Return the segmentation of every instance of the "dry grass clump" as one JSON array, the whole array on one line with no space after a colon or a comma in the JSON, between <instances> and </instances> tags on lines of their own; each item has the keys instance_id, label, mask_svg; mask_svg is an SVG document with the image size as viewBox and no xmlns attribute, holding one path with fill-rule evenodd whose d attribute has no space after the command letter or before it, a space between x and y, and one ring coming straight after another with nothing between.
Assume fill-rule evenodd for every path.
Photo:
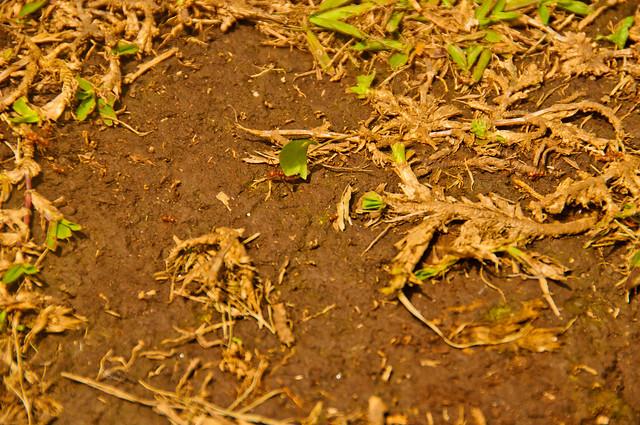
<instances>
[{"instance_id":1,"label":"dry grass clump","mask_svg":"<svg viewBox=\"0 0 640 425\"><path fill-rule=\"evenodd\" d=\"M309 137L326 147L325 155L309 154L314 163L329 161L339 150L330 150L332 143L350 141L351 152L365 148L375 164L392 169L401 178L400 191L378 188L379 205L368 211L359 204L355 208L372 216L369 226L387 222L385 231L403 221L416 224L398 244L387 291L399 297L416 315L424 319L403 294L403 288L440 275L462 261L471 259L538 280L546 301L557 316L561 315L549 291L548 280L565 281L569 269L548 256L526 250L528 242L543 238L555 238L589 232L591 246L625 244L632 262L620 267L626 273L636 267L638 190L637 153L626 146L629 139L621 121L635 109L639 73L635 70L640 54L637 47L640 10L597 39L585 33L585 28L616 2L608 2L593 10L586 4L557 5L546 13L531 2L476 2L464 0L451 2L392 1L386 2L326 1L316 6L302 4L282 13L287 19L286 25L268 21L257 26L272 39L266 44L296 46L310 51L315 58L317 76L341 80L352 66L362 73L351 90L373 107L373 114L362 127L347 134L305 130L270 131L248 130L281 146L293 137ZM473 192L474 171L514 173L512 182L530 201L505 199L493 193L477 194L478 201L447 195L451 185L462 187L466 176ZM577 78L606 79L618 82L607 96L592 100L581 90L565 93ZM434 235L453 232L458 235L448 247L432 247ZM552 191L539 194L526 180L547 179ZM576 161L587 156L593 165L585 170ZM450 185L449 170L459 176ZM621 26L628 23L628 40ZM266 157L275 159L277 149Z\"/></svg>"}]
</instances>

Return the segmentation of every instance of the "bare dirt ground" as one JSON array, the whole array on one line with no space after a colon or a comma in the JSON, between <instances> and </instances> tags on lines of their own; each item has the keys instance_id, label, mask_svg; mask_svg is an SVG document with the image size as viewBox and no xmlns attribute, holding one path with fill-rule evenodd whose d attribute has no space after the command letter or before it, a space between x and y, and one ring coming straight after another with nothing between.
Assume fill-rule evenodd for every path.
<instances>
[{"instance_id":1,"label":"bare dirt ground","mask_svg":"<svg viewBox=\"0 0 640 425\"><path fill-rule=\"evenodd\" d=\"M412 304L452 339L467 327L488 332L506 316L533 317L536 328L559 330L544 348L509 343L460 349L449 346L395 299L380 292L389 283L397 244L411 227L408 223L395 226L367 250L386 225L367 228L368 217L353 212L344 232L333 229L337 206L347 185L355 189L351 209L361 195L386 182L388 191L398 190L399 176L373 164L367 151L337 155L329 162L310 165L308 180L265 180L274 166L244 162L242 158L271 149L272 144L241 129L313 129L328 121L340 133L360 128L372 114L371 107L345 90L355 82L355 73L338 82L317 79L309 53L260 45L265 38L250 25L242 24L225 33L213 28L192 39L177 37L164 48L178 47L180 53L159 64L124 89L120 119L147 135L139 136L121 126L106 127L96 118L79 124L66 114L54 127L52 141L37 154L43 171L32 183L46 199L67 198L61 213L84 228L45 260L40 271L41 291L86 320L77 330L38 336L24 357L45 385L50 407L37 421L59 424L194 423L162 412L154 400L177 401L161 391L175 392L184 402L197 393L216 406L232 406L243 414L202 423L377 423L375 403L383 402L387 424L640 424L640 357L637 298L629 303L617 284L624 276L615 266L629 256L617 245L585 248L586 235L533 242L532 250L548 254L571 269L567 281L548 283L562 318L558 318L544 299L537 279L469 259L444 274L405 291ZM272 305L283 303L295 342L287 345L257 320L238 320L229 336L218 328L197 339L195 331L220 322L221 315L207 304L179 296L170 301L170 282L156 279L176 241L202 236L218 228L244 229L243 238L260 233L245 245L259 283L274 285L268 297ZM512 201L528 197L511 180L517 176L541 193L549 193L566 176L580 176L570 164L555 157L552 164L564 174L537 177L515 170L493 172L473 170L443 160L440 185L449 187L448 195L478 201L478 194L496 193ZM579 77L545 99L542 109L579 90L586 92L581 99L599 102L618 84L618 78ZM633 96L622 104L628 150L638 146L640 120ZM632 14L636 5L623 4L598 18L597 32L610 21ZM125 392L116 397L106 389L66 379L61 373L85 377ZM585 154L573 157L581 168L604 167L594 156ZM612 131L603 118L593 118L589 130L603 136ZM9 406L15 395L1 388L0 406ZM438 235L438 246L451 245L456 234ZM432 148L415 146L417 156L430 156ZM235 401L255 382L248 400ZM136 70L134 61L122 63L125 72ZM464 147L452 159L472 157ZM535 99L553 88L542 84ZM1 147L2 158L12 158L10 149ZM12 131L4 122L0 132L7 137ZM33 225L34 237L43 237L38 225ZM187 334L184 341L167 341Z\"/></svg>"}]
</instances>

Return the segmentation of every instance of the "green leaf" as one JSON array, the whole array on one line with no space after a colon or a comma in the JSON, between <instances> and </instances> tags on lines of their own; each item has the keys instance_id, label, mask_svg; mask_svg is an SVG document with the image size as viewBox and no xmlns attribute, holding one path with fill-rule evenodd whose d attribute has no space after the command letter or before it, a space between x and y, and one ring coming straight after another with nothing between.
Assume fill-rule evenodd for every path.
<instances>
[{"instance_id":1,"label":"green leaf","mask_svg":"<svg viewBox=\"0 0 640 425\"><path fill-rule=\"evenodd\" d=\"M9 120L16 123L35 123L41 121L36 111L29 107L27 103L27 98L23 96L15 101L12 106L13 110L19 115L16 117L10 117Z\"/></svg>"},{"instance_id":2,"label":"green leaf","mask_svg":"<svg viewBox=\"0 0 640 425\"><path fill-rule=\"evenodd\" d=\"M299 139L297 140L293 140L284 145L279 155L279 164L283 172L286 176L290 176L298 174L302 178L306 180L308 171L307 170L307 153L308 147L312 144L317 144L317 142L307 139Z\"/></svg>"},{"instance_id":3,"label":"green leaf","mask_svg":"<svg viewBox=\"0 0 640 425\"><path fill-rule=\"evenodd\" d=\"M489 126L486 120L480 119L474 119L471 124L471 128L470 131L478 138L483 139L487 139Z\"/></svg>"},{"instance_id":4,"label":"green leaf","mask_svg":"<svg viewBox=\"0 0 640 425\"><path fill-rule=\"evenodd\" d=\"M49 222L49 225L45 245L49 250L54 251L56 250L58 244L58 240L63 239L67 239L71 237L74 231L78 231L82 229L82 226L76 223L71 222L63 218L58 221L53 221Z\"/></svg>"},{"instance_id":5,"label":"green leaf","mask_svg":"<svg viewBox=\"0 0 640 425\"><path fill-rule=\"evenodd\" d=\"M630 260L629 266L629 270L630 270L637 266L640 262L640 249L633 254L633 255Z\"/></svg>"},{"instance_id":6,"label":"green leaf","mask_svg":"<svg viewBox=\"0 0 640 425\"><path fill-rule=\"evenodd\" d=\"M114 49L111 50L111 54L124 55L137 53L139 49L137 45L120 41L119 41Z\"/></svg>"},{"instance_id":7,"label":"green leaf","mask_svg":"<svg viewBox=\"0 0 640 425\"><path fill-rule=\"evenodd\" d=\"M320 27L333 31L342 33L351 36L355 38L362 39L368 38L368 35L352 25L336 20L330 20L319 17L310 16L309 20L310 22Z\"/></svg>"},{"instance_id":8,"label":"green leaf","mask_svg":"<svg viewBox=\"0 0 640 425\"><path fill-rule=\"evenodd\" d=\"M313 23L313 19L320 18L330 20L340 20L344 19L361 14L376 6L374 3L367 2L367 3L356 4L348 6L333 9L314 13L310 16L309 21Z\"/></svg>"},{"instance_id":9,"label":"green leaf","mask_svg":"<svg viewBox=\"0 0 640 425\"><path fill-rule=\"evenodd\" d=\"M327 0L325 1L319 5L315 13L325 10L331 9L334 8L339 7L352 2L354 0Z\"/></svg>"},{"instance_id":10,"label":"green leaf","mask_svg":"<svg viewBox=\"0 0 640 425\"><path fill-rule=\"evenodd\" d=\"M94 92L94 87L92 83L87 80L77 76L75 78L78 83L78 87L84 92L93 94Z\"/></svg>"},{"instance_id":11,"label":"green leaf","mask_svg":"<svg viewBox=\"0 0 640 425\"><path fill-rule=\"evenodd\" d=\"M505 6L506 2L506 0L498 0L496 4L493 8L492 10L492 14L495 15L497 13L502 12Z\"/></svg>"},{"instance_id":12,"label":"green leaf","mask_svg":"<svg viewBox=\"0 0 640 425\"><path fill-rule=\"evenodd\" d=\"M564 9L569 11L572 13L580 15L585 16L594 12L594 10L588 5L582 2L574 0L560 0L557 2L557 6Z\"/></svg>"},{"instance_id":13,"label":"green leaf","mask_svg":"<svg viewBox=\"0 0 640 425\"><path fill-rule=\"evenodd\" d=\"M0 311L0 332L2 332L6 329L7 311L6 309L2 309L4 310Z\"/></svg>"},{"instance_id":14,"label":"green leaf","mask_svg":"<svg viewBox=\"0 0 640 425\"><path fill-rule=\"evenodd\" d=\"M109 101L102 98L99 98L97 103L98 107L98 111L102 118L104 123L110 127L113 123L113 119L117 119L115 112L113 108L113 104L115 100L115 97L110 97Z\"/></svg>"},{"instance_id":15,"label":"green leaf","mask_svg":"<svg viewBox=\"0 0 640 425\"><path fill-rule=\"evenodd\" d=\"M490 49L483 49L477 64L472 74L473 81L479 82L481 79L483 74L491 59L492 55Z\"/></svg>"},{"instance_id":16,"label":"green leaf","mask_svg":"<svg viewBox=\"0 0 640 425\"><path fill-rule=\"evenodd\" d=\"M467 65L468 67L472 67L478 57L482 52L484 47L480 46L475 46L469 50L467 54Z\"/></svg>"},{"instance_id":17,"label":"green leaf","mask_svg":"<svg viewBox=\"0 0 640 425\"><path fill-rule=\"evenodd\" d=\"M520 258L524 256L524 253L520 250L512 246L508 246L506 249L507 253L513 257L517 259L518 258Z\"/></svg>"},{"instance_id":18,"label":"green leaf","mask_svg":"<svg viewBox=\"0 0 640 425\"><path fill-rule=\"evenodd\" d=\"M493 43L498 43L503 41L503 39L500 35L495 32L491 30L486 30L486 34L484 39L488 42Z\"/></svg>"},{"instance_id":19,"label":"green leaf","mask_svg":"<svg viewBox=\"0 0 640 425\"><path fill-rule=\"evenodd\" d=\"M72 231L77 231L82 230L82 226L79 224L71 222L63 218L60 222L63 225L67 227Z\"/></svg>"},{"instance_id":20,"label":"green leaf","mask_svg":"<svg viewBox=\"0 0 640 425\"><path fill-rule=\"evenodd\" d=\"M392 33L398 30L400 24L405 15L405 11L394 11L391 16L386 25L385 26L385 31L388 33Z\"/></svg>"},{"instance_id":21,"label":"green leaf","mask_svg":"<svg viewBox=\"0 0 640 425\"><path fill-rule=\"evenodd\" d=\"M610 41L616 44L619 49L623 49L625 46L629 36L629 29L633 26L634 22L634 16L628 16L621 21L616 27L615 32L607 36L598 35L595 40L605 39Z\"/></svg>"},{"instance_id":22,"label":"green leaf","mask_svg":"<svg viewBox=\"0 0 640 425\"><path fill-rule=\"evenodd\" d=\"M92 96L83 100L77 108L75 112L77 121L83 121L95 110L96 102L95 97Z\"/></svg>"},{"instance_id":23,"label":"green leaf","mask_svg":"<svg viewBox=\"0 0 640 425\"><path fill-rule=\"evenodd\" d=\"M631 217L637 214L638 213L638 209L636 205L632 203L625 203L622 208L622 211L615 217L618 218L626 218Z\"/></svg>"},{"instance_id":24,"label":"green leaf","mask_svg":"<svg viewBox=\"0 0 640 425\"><path fill-rule=\"evenodd\" d=\"M457 46L452 44L446 45L446 49L452 59L462 70L467 71L468 69L466 55L461 48Z\"/></svg>"},{"instance_id":25,"label":"green leaf","mask_svg":"<svg viewBox=\"0 0 640 425\"><path fill-rule=\"evenodd\" d=\"M395 40L382 39L384 40L372 41L362 41L349 48L353 50L364 51L374 51L393 50L397 50L401 51L405 49L406 46L402 43Z\"/></svg>"},{"instance_id":26,"label":"green leaf","mask_svg":"<svg viewBox=\"0 0 640 425\"><path fill-rule=\"evenodd\" d=\"M2 54L2 58L6 60L9 60L11 57L13 53L13 49L11 48L7 48Z\"/></svg>"},{"instance_id":27,"label":"green leaf","mask_svg":"<svg viewBox=\"0 0 640 425\"><path fill-rule=\"evenodd\" d=\"M414 277L420 281L424 280L428 278L434 277L444 272L450 268L458 262L459 258L452 255L448 255L439 263L434 265L430 265L423 268L414 272Z\"/></svg>"},{"instance_id":28,"label":"green leaf","mask_svg":"<svg viewBox=\"0 0 640 425\"><path fill-rule=\"evenodd\" d=\"M386 206L382 198L378 193L371 191L366 194L363 198L362 208L365 210L380 210Z\"/></svg>"},{"instance_id":29,"label":"green leaf","mask_svg":"<svg viewBox=\"0 0 640 425\"><path fill-rule=\"evenodd\" d=\"M309 45L310 50L316 61L320 66L324 70L332 70L329 68L331 60L328 55L323 45L319 41L313 32L307 28L305 28L306 32L306 38Z\"/></svg>"},{"instance_id":30,"label":"green leaf","mask_svg":"<svg viewBox=\"0 0 640 425\"><path fill-rule=\"evenodd\" d=\"M43 0L39 1L27 3L23 6L18 14L18 18L23 18L28 15L38 10L44 6L47 2L49 0Z\"/></svg>"},{"instance_id":31,"label":"green leaf","mask_svg":"<svg viewBox=\"0 0 640 425\"><path fill-rule=\"evenodd\" d=\"M543 1L539 3L538 8L538 14L543 24L546 25L548 24L550 17L550 12L548 8L547 3L546 1Z\"/></svg>"},{"instance_id":32,"label":"green leaf","mask_svg":"<svg viewBox=\"0 0 640 425\"><path fill-rule=\"evenodd\" d=\"M492 3L493 5L493 0L485 0L483 4L479 7L475 9L474 13L474 17L478 20L480 20L486 17L491 9Z\"/></svg>"},{"instance_id":33,"label":"green leaf","mask_svg":"<svg viewBox=\"0 0 640 425\"><path fill-rule=\"evenodd\" d=\"M539 2L541 0L507 0L507 1L503 10L506 11L518 9L530 6Z\"/></svg>"},{"instance_id":34,"label":"green leaf","mask_svg":"<svg viewBox=\"0 0 640 425\"><path fill-rule=\"evenodd\" d=\"M369 91L375 76L375 71L368 75L361 75L357 77L357 85L355 86L349 87L349 91L350 90L358 94L358 98L362 99L365 98Z\"/></svg>"},{"instance_id":35,"label":"green leaf","mask_svg":"<svg viewBox=\"0 0 640 425\"><path fill-rule=\"evenodd\" d=\"M53 221L49 223L45 244L46 248L51 251L55 251L57 249L58 241L57 235L58 231L59 223L58 221Z\"/></svg>"},{"instance_id":36,"label":"green leaf","mask_svg":"<svg viewBox=\"0 0 640 425\"><path fill-rule=\"evenodd\" d=\"M11 266L5 273L2 279L2 283L6 285L11 283L15 281L20 278L23 274L32 275L38 272L38 268L28 263L19 263Z\"/></svg>"},{"instance_id":37,"label":"green leaf","mask_svg":"<svg viewBox=\"0 0 640 425\"><path fill-rule=\"evenodd\" d=\"M490 18L491 23L499 22L504 21L515 19L521 16L519 13L513 12L497 12L493 14L492 14Z\"/></svg>"},{"instance_id":38,"label":"green leaf","mask_svg":"<svg viewBox=\"0 0 640 425\"><path fill-rule=\"evenodd\" d=\"M400 52L395 52L389 57L388 62L392 70L396 70L407 63L408 59L408 54Z\"/></svg>"},{"instance_id":39,"label":"green leaf","mask_svg":"<svg viewBox=\"0 0 640 425\"><path fill-rule=\"evenodd\" d=\"M406 161L406 159L405 148L403 144L398 142L399 143L396 143L391 146L392 150L392 160L397 163L400 163Z\"/></svg>"}]
</instances>

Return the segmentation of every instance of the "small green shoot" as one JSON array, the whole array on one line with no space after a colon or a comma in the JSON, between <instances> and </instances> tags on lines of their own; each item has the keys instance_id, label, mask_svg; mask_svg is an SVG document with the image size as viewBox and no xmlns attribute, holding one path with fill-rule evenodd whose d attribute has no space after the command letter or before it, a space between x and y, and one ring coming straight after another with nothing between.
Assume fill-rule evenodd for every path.
<instances>
[{"instance_id":1,"label":"small green shoot","mask_svg":"<svg viewBox=\"0 0 640 425\"><path fill-rule=\"evenodd\" d=\"M616 218L621 219L632 217L638 214L638 207L633 203L625 203L622 207L622 211L616 217Z\"/></svg>"},{"instance_id":2,"label":"small green shoot","mask_svg":"<svg viewBox=\"0 0 640 425\"><path fill-rule=\"evenodd\" d=\"M323 70L327 70L333 73L333 67L330 66L331 60L326 50L311 30L305 27L305 34L310 50L316 61L320 66Z\"/></svg>"},{"instance_id":3,"label":"small green shoot","mask_svg":"<svg viewBox=\"0 0 640 425\"><path fill-rule=\"evenodd\" d=\"M437 264L424 267L414 272L414 276L418 281L422 281L426 279L434 277L444 272L449 269L459 261L458 257L451 255L447 255Z\"/></svg>"},{"instance_id":4,"label":"small green shoot","mask_svg":"<svg viewBox=\"0 0 640 425\"><path fill-rule=\"evenodd\" d=\"M119 41L114 49L111 50L111 54L121 55L125 55L136 54L139 50L138 46L134 44Z\"/></svg>"},{"instance_id":5,"label":"small green shoot","mask_svg":"<svg viewBox=\"0 0 640 425\"><path fill-rule=\"evenodd\" d=\"M548 7L549 1L541 1L538 6L538 14L541 20L544 25L548 25L548 24L550 17L550 12Z\"/></svg>"},{"instance_id":6,"label":"small green shoot","mask_svg":"<svg viewBox=\"0 0 640 425\"><path fill-rule=\"evenodd\" d=\"M6 330L7 316L7 311L8 310L4 309L0 311L0 333L4 332Z\"/></svg>"},{"instance_id":7,"label":"small green shoot","mask_svg":"<svg viewBox=\"0 0 640 425\"><path fill-rule=\"evenodd\" d=\"M487 42L492 43L498 43L504 41L502 37L497 33L491 30L487 30L484 38Z\"/></svg>"},{"instance_id":8,"label":"small green shoot","mask_svg":"<svg viewBox=\"0 0 640 425\"><path fill-rule=\"evenodd\" d=\"M585 16L590 14L595 11L588 5L583 2L575 0L559 0L556 2L557 6L570 12L578 15Z\"/></svg>"},{"instance_id":9,"label":"small green shoot","mask_svg":"<svg viewBox=\"0 0 640 425\"><path fill-rule=\"evenodd\" d=\"M409 56L407 53L401 52L395 52L389 57L388 62L392 70L396 70L407 63Z\"/></svg>"},{"instance_id":10,"label":"small green shoot","mask_svg":"<svg viewBox=\"0 0 640 425\"><path fill-rule=\"evenodd\" d=\"M629 264L629 270L631 270L635 267L637 267L640 263L640 250L638 250L632 255Z\"/></svg>"},{"instance_id":11,"label":"small green shoot","mask_svg":"<svg viewBox=\"0 0 640 425\"><path fill-rule=\"evenodd\" d=\"M76 81L78 82L78 90L75 95L76 99L82 100L75 112L76 118L79 121L83 121L94 111L96 104L94 87L90 82L80 77L76 77Z\"/></svg>"},{"instance_id":12,"label":"small green shoot","mask_svg":"<svg viewBox=\"0 0 640 425\"><path fill-rule=\"evenodd\" d=\"M474 119L471 124L471 128L470 130L475 136L475 137L483 140L488 138L489 132L489 125L487 121L482 119Z\"/></svg>"},{"instance_id":13,"label":"small green shoot","mask_svg":"<svg viewBox=\"0 0 640 425\"><path fill-rule=\"evenodd\" d=\"M284 145L279 155L279 164L285 176L299 175L301 178L306 180L308 174L307 165L307 153L308 147L312 144L317 144L317 142L307 139L299 139L297 140L293 140Z\"/></svg>"},{"instance_id":14,"label":"small green shoot","mask_svg":"<svg viewBox=\"0 0 640 425\"><path fill-rule=\"evenodd\" d=\"M23 18L32 13L35 12L43 7L49 1L47 0L42 0L38 1L32 2L27 3L23 6L18 14L18 18Z\"/></svg>"},{"instance_id":15,"label":"small green shoot","mask_svg":"<svg viewBox=\"0 0 640 425\"><path fill-rule=\"evenodd\" d=\"M321 11L317 11L311 14L310 18L310 22L314 23L313 19L320 17L327 20L342 20L354 16L361 14L369 10L375 6L375 4L370 2L366 2L358 4L354 4L342 7L327 9Z\"/></svg>"},{"instance_id":16,"label":"small green shoot","mask_svg":"<svg viewBox=\"0 0 640 425\"><path fill-rule=\"evenodd\" d=\"M399 11L395 10L392 14L385 27L385 31L388 33L392 33L398 30L400 24L405 15L405 11Z\"/></svg>"},{"instance_id":17,"label":"small green shoot","mask_svg":"<svg viewBox=\"0 0 640 425\"><path fill-rule=\"evenodd\" d=\"M394 50L398 50L400 51L405 49L405 45L399 41L387 39L371 41L362 41L349 48L352 50L363 51L369 51L376 52L374 51Z\"/></svg>"},{"instance_id":18,"label":"small green shoot","mask_svg":"<svg viewBox=\"0 0 640 425\"><path fill-rule=\"evenodd\" d=\"M2 279L2 283L6 285L14 282L19 279L23 275L33 275L38 272L38 268L28 263L19 263L11 266L5 273Z\"/></svg>"},{"instance_id":19,"label":"small green shoot","mask_svg":"<svg viewBox=\"0 0 640 425\"><path fill-rule=\"evenodd\" d=\"M481 80L482 76L490 61L492 56L491 50L487 48L483 48L481 53L476 66L472 74L472 77L475 82L479 82Z\"/></svg>"},{"instance_id":20,"label":"small green shoot","mask_svg":"<svg viewBox=\"0 0 640 425\"><path fill-rule=\"evenodd\" d=\"M108 94L106 99L97 95L95 86L87 80L76 76L76 80L78 83L78 90L74 96L81 101L75 112L76 118L79 121L84 121L98 106L98 111L104 123L109 126L113 125L113 120L117 119L114 108L113 107L116 99L113 94Z\"/></svg>"},{"instance_id":21,"label":"small green shoot","mask_svg":"<svg viewBox=\"0 0 640 425\"><path fill-rule=\"evenodd\" d=\"M483 47L477 45L470 48L467 53L467 67L472 67L477 59L483 51Z\"/></svg>"},{"instance_id":22,"label":"small green shoot","mask_svg":"<svg viewBox=\"0 0 640 425\"><path fill-rule=\"evenodd\" d=\"M351 2L353 0L325 0L325 1L321 3L318 7L316 11L316 13L322 11L339 7L343 5Z\"/></svg>"},{"instance_id":23,"label":"small green shoot","mask_svg":"<svg viewBox=\"0 0 640 425\"><path fill-rule=\"evenodd\" d=\"M453 44L449 44L445 46L451 58L464 72L468 70L467 60L467 56L461 48Z\"/></svg>"},{"instance_id":24,"label":"small green shoot","mask_svg":"<svg viewBox=\"0 0 640 425\"><path fill-rule=\"evenodd\" d=\"M392 150L392 154L391 159L393 162L400 163L406 161L405 146L401 143L396 143L391 146Z\"/></svg>"},{"instance_id":25,"label":"small green shoot","mask_svg":"<svg viewBox=\"0 0 640 425\"><path fill-rule=\"evenodd\" d=\"M371 191L366 194L363 198L362 206L363 210L370 211L378 211L382 209L386 206L382 198L378 193Z\"/></svg>"},{"instance_id":26,"label":"small green shoot","mask_svg":"<svg viewBox=\"0 0 640 425\"><path fill-rule=\"evenodd\" d=\"M474 16L477 20L480 27L504 21L506 21L518 18L521 15L515 12L504 11L506 4L506 0L485 0L474 12Z\"/></svg>"},{"instance_id":27,"label":"small green shoot","mask_svg":"<svg viewBox=\"0 0 640 425\"><path fill-rule=\"evenodd\" d=\"M109 126L113 125L113 120L117 119L115 112L113 108L115 101L115 97L113 94L109 94L107 99L102 98L98 98L98 111L102 118L104 123Z\"/></svg>"},{"instance_id":28,"label":"small green shoot","mask_svg":"<svg viewBox=\"0 0 640 425\"><path fill-rule=\"evenodd\" d=\"M369 36L354 26L338 20L326 19L320 16L314 16L312 15L308 21L322 28L330 30L336 32L342 33L349 36L360 39L365 39Z\"/></svg>"},{"instance_id":29,"label":"small green shoot","mask_svg":"<svg viewBox=\"0 0 640 425\"><path fill-rule=\"evenodd\" d=\"M49 222L48 230L45 245L49 250L54 251L57 249L58 244L58 240L63 239L67 239L71 237L74 231L78 231L82 229L81 225L74 223L63 218L56 221Z\"/></svg>"},{"instance_id":30,"label":"small green shoot","mask_svg":"<svg viewBox=\"0 0 640 425\"><path fill-rule=\"evenodd\" d=\"M613 33L607 36L600 35L596 36L596 40L605 39L614 43L620 49L624 49L629 37L629 29L633 26L634 22L634 16L628 16L618 23L618 24L615 28Z\"/></svg>"},{"instance_id":31,"label":"small green shoot","mask_svg":"<svg viewBox=\"0 0 640 425\"><path fill-rule=\"evenodd\" d=\"M551 16L549 8L550 5L555 5L570 12L578 15L585 16L593 12L594 10L584 3L576 0L543 0L538 3L538 14L543 24L547 26Z\"/></svg>"},{"instance_id":32,"label":"small green shoot","mask_svg":"<svg viewBox=\"0 0 640 425\"><path fill-rule=\"evenodd\" d=\"M40 121L40 118L37 112L28 106L27 98L23 96L15 101L12 106L13 110L19 115L11 118L10 116L9 120L15 123L36 123Z\"/></svg>"},{"instance_id":33,"label":"small green shoot","mask_svg":"<svg viewBox=\"0 0 640 425\"><path fill-rule=\"evenodd\" d=\"M375 76L375 71L368 75L363 75L357 76L357 82L356 86L349 87L349 91L350 90L356 93L358 98L363 99L366 97L370 90L370 88Z\"/></svg>"}]
</instances>

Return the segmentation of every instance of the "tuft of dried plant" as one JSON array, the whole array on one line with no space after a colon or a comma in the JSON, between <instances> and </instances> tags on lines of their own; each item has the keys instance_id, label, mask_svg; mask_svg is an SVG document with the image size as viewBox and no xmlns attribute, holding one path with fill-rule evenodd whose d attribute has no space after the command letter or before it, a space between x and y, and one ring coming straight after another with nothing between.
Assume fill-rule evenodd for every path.
<instances>
[{"instance_id":1,"label":"tuft of dried plant","mask_svg":"<svg viewBox=\"0 0 640 425\"><path fill-rule=\"evenodd\" d=\"M257 277L249 256L241 240L244 229L214 228L211 233L182 241L174 237L176 245L169 254L166 260L166 270L156 275L157 280L169 280L171 284L170 301L179 296L196 301L219 312L224 317L231 319L242 317L251 317L257 320L259 327L263 326L275 333L273 326L263 315L264 290Z\"/></svg>"}]
</instances>

